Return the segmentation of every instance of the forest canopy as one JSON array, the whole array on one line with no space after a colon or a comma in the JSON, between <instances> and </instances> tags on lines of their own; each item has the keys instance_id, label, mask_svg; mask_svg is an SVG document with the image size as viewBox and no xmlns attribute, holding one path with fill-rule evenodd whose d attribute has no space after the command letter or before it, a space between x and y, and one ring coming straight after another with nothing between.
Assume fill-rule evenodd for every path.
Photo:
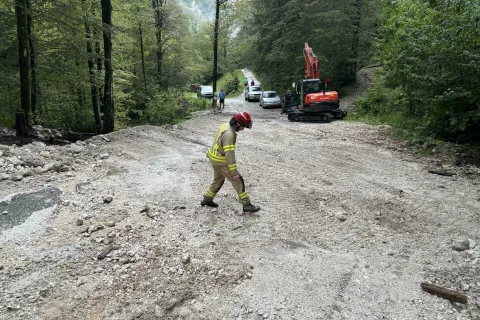
<instances>
[{"instance_id":1,"label":"forest canopy","mask_svg":"<svg viewBox=\"0 0 480 320\"><path fill-rule=\"evenodd\" d=\"M191 98L192 87L214 81L214 9L219 6L217 64L219 77L241 68L250 68L267 88L283 92L295 81L305 76L303 48L307 42L320 60L320 77L331 79L330 87L342 93L345 87L355 83L358 70L373 65L381 66L375 85L357 104L357 112L411 124L410 129L429 136L452 140L479 141L480 131L480 4L474 0L381 0L205 0L201 1L151 0L126 1L116 0L49 1L13 0L0 4L0 20L3 26L0 36L0 125L14 127L19 110L30 124L92 132L110 131L128 125L143 123L159 124L178 121L189 110L205 108L207 103Z\"/></svg>"}]
</instances>

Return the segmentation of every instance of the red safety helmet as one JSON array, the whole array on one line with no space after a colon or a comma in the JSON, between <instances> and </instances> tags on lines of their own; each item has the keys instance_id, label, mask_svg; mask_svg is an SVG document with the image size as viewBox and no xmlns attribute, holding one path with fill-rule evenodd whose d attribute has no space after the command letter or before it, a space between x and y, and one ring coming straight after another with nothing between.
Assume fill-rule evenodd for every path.
<instances>
[{"instance_id":1,"label":"red safety helmet","mask_svg":"<svg viewBox=\"0 0 480 320\"><path fill-rule=\"evenodd\" d=\"M246 112L239 112L235 114L233 118L241 125L245 127L250 129L252 126L252 121L250 115Z\"/></svg>"}]
</instances>

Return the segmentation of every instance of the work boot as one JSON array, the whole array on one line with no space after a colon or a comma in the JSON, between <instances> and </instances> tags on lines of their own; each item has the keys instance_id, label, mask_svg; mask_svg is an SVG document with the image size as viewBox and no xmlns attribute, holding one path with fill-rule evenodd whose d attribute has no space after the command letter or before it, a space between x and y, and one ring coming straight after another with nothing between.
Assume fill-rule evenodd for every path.
<instances>
[{"instance_id":1,"label":"work boot","mask_svg":"<svg viewBox=\"0 0 480 320\"><path fill-rule=\"evenodd\" d=\"M256 212L260 210L260 207L258 206L256 206L250 203L243 205L243 212L245 213L247 212L252 213Z\"/></svg>"},{"instance_id":2,"label":"work boot","mask_svg":"<svg viewBox=\"0 0 480 320\"><path fill-rule=\"evenodd\" d=\"M201 206L206 206L204 205L208 206L213 207L218 207L218 204L214 202L213 203L213 199L209 198L205 196L204 196L203 200L201 202Z\"/></svg>"}]
</instances>

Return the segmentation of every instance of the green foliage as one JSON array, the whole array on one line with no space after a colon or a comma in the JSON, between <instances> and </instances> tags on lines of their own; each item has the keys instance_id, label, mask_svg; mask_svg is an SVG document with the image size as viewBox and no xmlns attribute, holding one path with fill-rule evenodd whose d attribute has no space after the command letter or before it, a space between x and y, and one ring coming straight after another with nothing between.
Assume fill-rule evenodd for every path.
<instances>
[{"instance_id":1,"label":"green foliage","mask_svg":"<svg viewBox=\"0 0 480 320\"><path fill-rule=\"evenodd\" d=\"M83 105L85 96L81 94L80 95L72 93L64 93L51 100L51 104L48 108L44 108L36 114L37 123L45 127L54 128L62 128L66 127L73 131L82 132L95 132L95 123L92 108L87 108Z\"/></svg>"},{"instance_id":2,"label":"green foliage","mask_svg":"<svg viewBox=\"0 0 480 320\"><path fill-rule=\"evenodd\" d=\"M320 78L331 78L330 88L336 90L354 80L357 68L370 63L372 56L372 45L376 31L376 25L378 13L378 2L371 0L358 1L354 0L329 1L324 0L255 0L247 2L251 5L250 19L245 19L239 34L248 38L247 48L244 52L243 60L262 80L262 85L279 91L283 91L297 81L305 77L305 59L303 55L304 42L308 43L320 60Z\"/></svg>"},{"instance_id":3,"label":"green foliage","mask_svg":"<svg viewBox=\"0 0 480 320\"><path fill-rule=\"evenodd\" d=\"M15 111L21 108L20 101L20 81L18 77L18 48L16 40L15 17L13 6L13 2L8 4L6 3L0 6L0 20L2 27L0 31L0 126L11 127L15 124Z\"/></svg>"},{"instance_id":4,"label":"green foliage","mask_svg":"<svg viewBox=\"0 0 480 320\"><path fill-rule=\"evenodd\" d=\"M55 118L57 119L57 123L46 123L47 127L61 127L66 126L63 124L68 124L68 126L72 131L81 132L95 132L95 123L93 113L93 111L88 109L78 109L75 113L65 112L69 109L65 109L59 110L61 112Z\"/></svg>"},{"instance_id":5,"label":"green foliage","mask_svg":"<svg viewBox=\"0 0 480 320\"><path fill-rule=\"evenodd\" d=\"M394 88L401 91L397 107L405 117L421 119L423 128L427 134L445 139L475 141L480 141L480 4L473 0L464 0L456 2L444 0L433 2L403 0L394 2L384 1L384 8L380 40L378 44L385 69L385 89Z\"/></svg>"},{"instance_id":6,"label":"green foliage","mask_svg":"<svg viewBox=\"0 0 480 320\"><path fill-rule=\"evenodd\" d=\"M154 14L151 1L143 0L132 2L128 1L112 0L113 12L113 45L112 62L114 71L113 94L117 125L125 125L145 111L147 101L152 100L159 91L166 91L170 88L182 89L193 83L198 83L212 74L212 37L213 27L211 22L200 23L191 17L186 16L176 1L166 1L162 7L161 75L157 70L158 52ZM93 0L72 1L68 0L53 1L32 1L33 43L36 58L37 98L36 117L43 126L60 127L66 126L83 131L89 130L93 121L92 98L87 60L91 57L95 63L94 78L99 102L104 88L103 43L100 2ZM15 17L13 6L6 3L0 7L0 20L3 28L0 34L0 125L13 127L15 112L20 104ZM85 29L88 25L94 52L89 55L86 49ZM222 54L222 72L228 72L229 55ZM227 33L222 33L222 50L229 47ZM143 57L140 48L140 29L142 33ZM228 31L231 26L224 23L222 32Z\"/></svg>"},{"instance_id":7,"label":"green foliage","mask_svg":"<svg viewBox=\"0 0 480 320\"><path fill-rule=\"evenodd\" d=\"M238 95L243 93L243 84L244 76L241 70L236 70L224 74L221 78L217 80L217 87L219 92L223 88L227 95Z\"/></svg>"},{"instance_id":8,"label":"green foliage","mask_svg":"<svg viewBox=\"0 0 480 320\"><path fill-rule=\"evenodd\" d=\"M193 98L189 95L185 95L181 91L173 89L158 93L146 105L146 109L143 115L143 121L153 125L174 124L178 123L184 120L193 112L207 109L211 107L210 100Z\"/></svg>"},{"instance_id":9,"label":"green foliage","mask_svg":"<svg viewBox=\"0 0 480 320\"><path fill-rule=\"evenodd\" d=\"M15 123L15 109L13 108L1 108L0 113L0 126L3 127L11 128L14 127Z\"/></svg>"},{"instance_id":10,"label":"green foliage","mask_svg":"<svg viewBox=\"0 0 480 320\"><path fill-rule=\"evenodd\" d=\"M410 110L408 107L409 99L400 88L394 88L387 86L386 81L385 73L381 68L376 74L374 82L364 95L355 101L354 108L349 114L349 120L357 120L376 125L387 124L393 127L397 136L408 141L432 136L425 123L425 117L415 117L409 116Z\"/></svg>"},{"instance_id":11,"label":"green foliage","mask_svg":"<svg viewBox=\"0 0 480 320\"><path fill-rule=\"evenodd\" d=\"M356 112L361 115L369 114L375 116L383 117L400 114L401 115L403 111L401 107L402 101L402 91L397 88L389 88L385 86L382 76L378 76L376 81L363 97L359 98L356 102Z\"/></svg>"}]
</instances>

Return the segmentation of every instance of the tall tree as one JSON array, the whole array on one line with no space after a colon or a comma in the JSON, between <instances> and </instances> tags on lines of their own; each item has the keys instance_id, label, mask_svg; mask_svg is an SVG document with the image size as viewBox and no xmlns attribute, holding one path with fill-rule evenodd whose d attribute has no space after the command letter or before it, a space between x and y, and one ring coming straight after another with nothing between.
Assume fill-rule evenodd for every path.
<instances>
[{"instance_id":1,"label":"tall tree","mask_svg":"<svg viewBox=\"0 0 480 320\"><path fill-rule=\"evenodd\" d=\"M92 35L90 23L89 12L87 5L86 0L82 0L82 6L84 7L85 27L86 44L87 56L87 62L89 73L92 107L94 115L96 127L96 132L100 133L102 129L102 126L100 114L98 102L98 93L95 76L95 69L93 49L92 40Z\"/></svg>"},{"instance_id":2,"label":"tall tree","mask_svg":"<svg viewBox=\"0 0 480 320\"><path fill-rule=\"evenodd\" d=\"M15 0L15 10L17 22L18 57L19 59L20 81L21 93L21 104L23 112L17 113L16 125L17 135L27 135L31 127L32 123L31 87L30 60L30 56L27 20L27 4L26 0Z\"/></svg>"},{"instance_id":3,"label":"tall tree","mask_svg":"<svg viewBox=\"0 0 480 320\"><path fill-rule=\"evenodd\" d=\"M166 0L152 0L152 6L154 10L155 18L155 32L157 48L156 47L157 67L158 84L162 84L162 70L163 50L162 33L164 16L163 15L163 7L165 3L166 5Z\"/></svg>"},{"instance_id":4,"label":"tall tree","mask_svg":"<svg viewBox=\"0 0 480 320\"><path fill-rule=\"evenodd\" d=\"M103 133L109 133L114 131L114 114L115 116L113 97L113 78L112 55L112 6L110 0L101 0L104 47L104 61L105 69L104 92L104 112Z\"/></svg>"},{"instance_id":5,"label":"tall tree","mask_svg":"<svg viewBox=\"0 0 480 320\"><path fill-rule=\"evenodd\" d=\"M249 19L245 18L238 35L245 39L244 63L260 76L264 84L279 90L285 90L292 82L304 77L304 58L302 53L303 45L307 41L319 59L320 78L332 78L332 87L337 88L354 80L356 68L353 63L361 57L368 57L362 49L371 50L366 40L370 41L371 46L373 37L368 38L360 35L364 32L371 34L375 32L375 28L372 24L363 22L367 19L376 19L376 11L369 12L365 9L366 5L375 2L374 0L342 0L338 1L318 0L250 0L244 2L250 4L252 12ZM370 4L369 9L375 7ZM366 31L365 27L372 28Z\"/></svg>"},{"instance_id":6,"label":"tall tree","mask_svg":"<svg viewBox=\"0 0 480 320\"><path fill-rule=\"evenodd\" d=\"M143 82L144 84L145 94L147 94L146 72L145 67L145 60L144 43L142 26L141 22L138 22L139 33L140 43L141 62L142 68ZM140 13L140 9L138 6L138 13Z\"/></svg>"},{"instance_id":7,"label":"tall tree","mask_svg":"<svg viewBox=\"0 0 480 320\"><path fill-rule=\"evenodd\" d=\"M102 59L101 46L101 42L100 29L98 26L98 24L94 24L93 29L94 27L93 34L93 38L95 42L96 69L97 70L96 74L98 75L102 75L103 66L102 65L103 61ZM104 104L103 91L101 86L98 86L98 100L100 105L99 107L102 114L104 111ZM96 9L95 11L96 6L92 5L92 16L96 18ZM96 80L98 80L98 77L96 77Z\"/></svg>"},{"instance_id":8,"label":"tall tree","mask_svg":"<svg viewBox=\"0 0 480 320\"><path fill-rule=\"evenodd\" d=\"M354 0L354 12L352 20L353 20L353 39L351 49L352 68L351 72L353 72L354 77L358 68L358 64L360 40L360 25L362 16L362 10L363 0Z\"/></svg>"},{"instance_id":9,"label":"tall tree","mask_svg":"<svg viewBox=\"0 0 480 320\"><path fill-rule=\"evenodd\" d=\"M228 1L226 0L216 0L215 22L214 27L214 46L213 50L214 54L214 60L213 65L214 63L213 76L213 91L216 92L216 83L218 75L218 36L219 22L219 18L220 6Z\"/></svg>"},{"instance_id":10,"label":"tall tree","mask_svg":"<svg viewBox=\"0 0 480 320\"><path fill-rule=\"evenodd\" d=\"M37 111L37 100L38 90L36 72L36 60L34 43L33 28L32 8L31 7L30 0L26 0L27 8L27 28L29 44L30 56L31 85L31 94L32 114L35 115ZM33 116L33 122L35 123L37 118L38 117Z\"/></svg>"},{"instance_id":11,"label":"tall tree","mask_svg":"<svg viewBox=\"0 0 480 320\"><path fill-rule=\"evenodd\" d=\"M97 75L102 75L103 68L103 64L101 49L101 41L99 40L95 40L95 45L96 65ZM104 113L104 99L103 90L101 86L99 86L98 89L99 106L101 114L102 113ZM94 38L97 39L96 35L98 35L98 33L96 29L94 32Z\"/></svg>"}]
</instances>

